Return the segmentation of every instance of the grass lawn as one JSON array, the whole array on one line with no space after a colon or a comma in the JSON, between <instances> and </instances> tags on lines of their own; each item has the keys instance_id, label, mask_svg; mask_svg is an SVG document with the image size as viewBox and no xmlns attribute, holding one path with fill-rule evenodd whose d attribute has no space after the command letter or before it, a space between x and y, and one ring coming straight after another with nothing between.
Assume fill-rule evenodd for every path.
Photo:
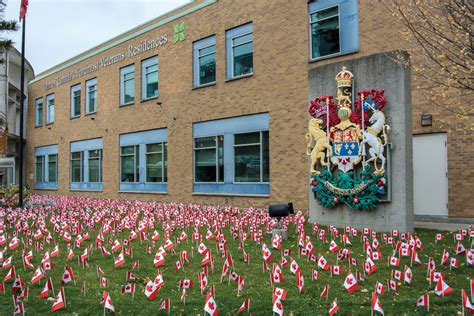
<instances>
[{"instance_id":1,"label":"grass lawn","mask_svg":"<svg viewBox=\"0 0 474 316\"><path fill-rule=\"evenodd\" d=\"M67 306L55 313L67 315L99 315L105 311L99 304L104 290L99 287L99 280L96 269L99 265L108 281L108 285L105 289L109 294L118 315L139 315L168 314L158 308L165 297L171 299L171 315L204 315L205 294L212 284L215 288L215 297L220 315L235 314L247 296L250 300L250 315L272 315L272 287L268 271L263 272L262 246L251 239L249 229L257 218L262 220L262 225L253 224L254 228L265 230L268 219L263 215L265 210L241 211L216 210L193 207L135 202L99 201L80 199L56 198L53 207L46 197L33 196L36 207L21 214L15 211L3 211L3 219L6 225L9 217L14 225L26 217L29 228L18 233L18 238L27 244L28 231L35 233L38 229L38 223L44 222L46 230L50 231L54 242L46 243L43 237L39 239L44 246L42 251L26 244L26 251L33 249L31 262L35 268L25 270L22 263L22 244L14 250L8 249L14 227L6 227L3 235L9 234L4 245L3 261L12 256L16 271L26 283L29 289L29 297L23 301L27 315L38 315L50 312L53 301L37 297L51 275L56 295L61 287L61 280L65 266L72 266L77 284L71 283L64 285ZM298 254L298 236L295 223L288 223L289 240L281 243L281 249L290 249L304 276L304 293L300 294L295 277L287 266L283 268L283 282L275 285L288 291L283 307L285 315L327 315L332 302L336 298L340 309L337 315L371 315L371 295L378 280L385 285L384 295L378 297L386 315L455 315L461 312L461 289L465 288L470 296L469 283L474 277L473 267L466 266L466 254L455 256L456 243L451 232L442 232L444 239L435 243L436 231L419 229L414 232L423 243L424 249L418 253L423 265L412 265L413 281L411 285L400 283L398 293L388 290L387 281L393 269L403 271L405 266L410 264L410 257L402 257L399 267L388 267L387 257L393 254L394 246L386 244L379 233L376 237L381 244L382 259L375 262L377 269L372 275L367 275L353 294L348 294L343 285L349 266L348 259L339 261L343 268L342 275L331 277L330 273L317 268L317 264ZM139 236L131 244L133 257L125 255L125 264L115 269L113 256L102 255L95 242L104 221L112 225L137 226L147 212L149 218L155 218L154 228L147 229L149 239L141 242ZM225 277L221 284L221 271L225 260L219 256L215 239L206 241L207 221L212 229L214 223L221 227L227 241L227 252L232 256L236 272L245 278L245 289L237 297L237 283ZM152 261L158 248L165 245L165 227L173 222L175 226L170 231L170 238L175 244L173 255L171 250L167 251L166 263L160 267L165 284L152 302L143 294L145 278L155 279L157 270ZM201 263L202 257L197 251L196 241L192 239L195 219L201 221L202 225L199 230L205 244L215 259L214 272L209 268L208 280L209 285L202 296L199 287L198 271L202 271ZM51 222L51 218L58 219L57 223L69 224L68 232L72 233L71 226L78 222L82 224L89 237L79 248L72 247L75 257L67 263L67 244ZM439 297L434 293L435 283L430 284L427 278L427 262L430 257L435 259L436 271L444 272L446 283L454 289L450 296ZM329 242L322 242L309 224L305 224L304 228L315 249L314 255L322 254L332 266L337 264L337 253L329 252L330 233L326 234ZM59 247L59 255L50 259L55 269L46 272L46 277L32 285L30 281L46 250L53 251L55 241ZM362 272L366 256L359 232L358 237L350 237L353 246L347 246L353 258L358 259L358 266L350 269ZM245 242L245 251L250 257L250 264L244 263L242 251L238 249L240 240L233 239L230 228L238 222L242 223L243 231L248 233L248 238ZM0 293L0 315L11 314L14 308L10 281L5 282L5 293ZM139 270L134 272L137 277L135 295L121 294L121 288L126 283L126 273L131 270L135 260L139 260ZM112 232L104 234L105 248L111 252L111 245L106 241L110 236L111 242L129 238L130 230L125 228L113 237ZM273 260L269 263L270 268L281 260L281 251L272 248L271 234L264 234L262 239L272 252ZM180 298L182 292L178 286L180 279L192 279L194 284L188 291L185 306ZM444 248L451 256L459 259L459 267L450 269L449 264L441 266L440 262ZM93 249L87 260L89 267L83 268L76 258L92 243ZM175 264L182 250L189 252L189 264L184 263L184 269L176 271ZM430 294L430 312L423 307L415 308L415 303L422 294ZM320 299L320 293L328 282L330 287L328 299ZM154 245L150 240L155 229L161 235ZM184 230L189 238L178 244L176 240ZM471 239L467 235L462 243L467 250L471 247ZM320 274L318 280L311 280L312 269L317 269ZM0 270L0 282L4 278L9 269ZM339 236L334 240L340 248L344 246ZM94 227L89 229L86 224L93 217ZM146 251L148 246L152 246L151 255ZM180 223L189 227L183 228L177 227ZM85 292L80 291L85 281ZM72 244L77 236L72 235Z\"/></svg>"}]
</instances>

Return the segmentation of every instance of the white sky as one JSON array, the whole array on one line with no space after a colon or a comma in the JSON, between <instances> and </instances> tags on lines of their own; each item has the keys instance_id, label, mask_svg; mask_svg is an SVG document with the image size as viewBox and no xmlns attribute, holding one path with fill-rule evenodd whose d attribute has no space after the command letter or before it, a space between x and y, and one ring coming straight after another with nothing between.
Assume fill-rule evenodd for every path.
<instances>
[{"instance_id":1,"label":"white sky","mask_svg":"<svg viewBox=\"0 0 474 316\"><path fill-rule=\"evenodd\" d=\"M136 26L191 1L187 0L29 0L29 5L26 22L26 57L33 67L37 74L105 41ZM13 19L18 21L20 0L6 0L7 6L5 13L5 19ZM21 27L17 32L5 35L15 41L15 46L21 53Z\"/></svg>"}]
</instances>

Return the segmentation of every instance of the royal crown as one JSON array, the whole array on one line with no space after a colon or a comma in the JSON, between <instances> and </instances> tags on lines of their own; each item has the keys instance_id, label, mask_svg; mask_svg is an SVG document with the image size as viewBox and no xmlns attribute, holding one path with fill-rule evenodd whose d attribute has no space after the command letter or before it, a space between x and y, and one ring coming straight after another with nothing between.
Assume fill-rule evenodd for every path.
<instances>
[{"instance_id":1,"label":"royal crown","mask_svg":"<svg viewBox=\"0 0 474 316\"><path fill-rule=\"evenodd\" d=\"M343 66L341 71L336 75L335 80L336 78L338 88L341 87L351 87L352 85L353 74L349 71L347 69L345 66Z\"/></svg>"}]
</instances>

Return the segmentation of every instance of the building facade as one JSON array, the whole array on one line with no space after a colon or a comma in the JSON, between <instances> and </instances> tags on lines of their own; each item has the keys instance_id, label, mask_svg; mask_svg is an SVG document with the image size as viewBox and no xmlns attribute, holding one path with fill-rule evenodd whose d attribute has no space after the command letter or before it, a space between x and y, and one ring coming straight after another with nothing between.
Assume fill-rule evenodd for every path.
<instances>
[{"instance_id":1,"label":"building facade","mask_svg":"<svg viewBox=\"0 0 474 316\"><path fill-rule=\"evenodd\" d=\"M21 54L13 47L0 53L0 59L3 61L0 64L0 186L5 187L11 185L18 184L19 180L19 157L20 135L20 106L21 62ZM32 66L25 59L25 87L27 89L28 82L34 78L34 72ZM24 117L24 131L23 147L26 139L26 127L28 94L26 89L25 90Z\"/></svg>"},{"instance_id":2,"label":"building facade","mask_svg":"<svg viewBox=\"0 0 474 316\"><path fill-rule=\"evenodd\" d=\"M297 208L306 209L308 204L308 161L305 154L308 113L308 71L323 64L404 48L394 39L398 38L397 27L386 27L392 17L379 2L348 0L297 1L197 0L141 25L42 73L29 86L27 170L29 187L40 193L147 200L170 201L247 206L293 201ZM473 180L467 179L462 183L468 188L461 193L451 187L451 173L457 173L456 157L450 155L447 160L449 171L449 216L474 216L474 198L464 193L474 188ZM413 86L414 134L448 132L448 146L457 146L459 139L454 128L432 126L427 129L421 126L419 118L430 106L422 103Z\"/></svg>"}]
</instances>

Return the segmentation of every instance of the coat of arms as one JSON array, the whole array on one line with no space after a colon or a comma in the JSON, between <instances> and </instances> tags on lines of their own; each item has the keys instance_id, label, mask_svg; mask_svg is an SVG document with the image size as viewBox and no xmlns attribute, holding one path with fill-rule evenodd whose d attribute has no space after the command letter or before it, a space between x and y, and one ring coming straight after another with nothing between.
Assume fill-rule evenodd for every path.
<instances>
[{"instance_id":1,"label":"coat of arms","mask_svg":"<svg viewBox=\"0 0 474 316\"><path fill-rule=\"evenodd\" d=\"M386 123L385 116L382 111L387 102L383 92L376 89L357 92L356 101L352 102L353 93L352 89L354 75L344 67L336 76L337 86L337 96L323 96L311 101L309 131L306 136L307 140L307 153L311 160L311 181L312 189L320 203L326 207L333 207L340 203L356 209L372 209L376 207L385 193L386 180L385 175L386 161L385 154L390 128Z\"/></svg>"}]
</instances>

